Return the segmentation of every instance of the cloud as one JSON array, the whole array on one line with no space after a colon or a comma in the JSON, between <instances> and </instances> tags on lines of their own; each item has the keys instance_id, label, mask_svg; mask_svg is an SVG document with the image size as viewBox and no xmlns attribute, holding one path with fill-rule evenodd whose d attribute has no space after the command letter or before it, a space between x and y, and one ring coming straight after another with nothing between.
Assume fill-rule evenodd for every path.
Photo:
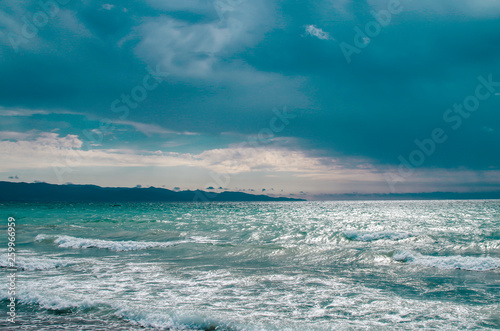
<instances>
[{"instance_id":1,"label":"cloud","mask_svg":"<svg viewBox=\"0 0 500 331\"><path fill-rule=\"evenodd\" d=\"M145 19L137 30L141 40L135 49L136 54L150 63L160 63L168 72L181 77L206 77L214 74L218 79L229 70L247 70L251 69L241 65L225 61L232 54L252 45L259 39L270 26L269 4L262 0L251 1L231 1L217 0L214 4L218 17L195 23L167 16ZM197 8L204 8L201 4Z\"/></svg>"},{"instance_id":2,"label":"cloud","mask_svg":"<svg viewBox=\"0 0 500 331\"><path fill-rule=\"evenodd\" d=\"M74 180L71 174L78 170L82 173L95 168L125 169L138 168L159 169L156 173L160 174L169 168L198 169L230 177L248 184L255 183L255 175L264 176L267 185L288 185L292 182L300 183L302 191L319 192L344 192L355 189L361 192L385 192L389 190L384 174L388 171L397 174L399 168L376 168L365 160L358 160L358 167L349 162L329 157L312 157L302 151L273 146L250 147L232 146L225 148L207 150L198 154L186 153L139 151L131 149L104 149L82 150L83 142L73 135L61 136L55 133L41 132L31 134L27 140L11 141L0 141L0 149L4 152L0 172L21 171L25 178L25 170L34 169L64 172L67 180ZM486 183L492 187L500 187L500 171L495 170L478 172L461 169L454 170L440 169L421 169L412 176L396 184L398 192L408 192L432 190L457 190L457 185L464 187L478 186L487 187Z\"/></svg>"},{"instance_id":3,"label":"cloud","mask_svg":"<svg viewBox=\"0 0 500 331\"><path fill-rule=\"evenodd\" d=\"M33 109L14 107L4 107L0 106L0 117L30 117L34 115L38 115L61 114L66 114L81 115L81 113L63 110L51 110Z\"/></svg>"},{"instance_id":4,"label":"cloud","mask_svg":"<svg viewBox=\"0 0 500 331\"><path fill-rule=\"evenodd\" d=\"M0 131L0 140L25 140L33 135L33 132L26 132L28 133L22 132L4 131Z\"/></svg>"},{"instance_id":5,"label":"cloud","mask_svg":"<svg viewBox=\"0 0 500 331\"><path fill-rule=\"evenodd\" d=\"M5 152L4 161L0 167L0 171L5 171L17 169L49 168L54 164L68 164L72 167L93 167L97 166L122 167L140 167L153 166L162 167L185 166L204 168L219 173L234 174L250 172L279 172L296 173L302 176L308 175L320 175L339 168L334 159L326 159L307 156L304 152L291 150L285 148L269 146L261 147L234 146L226 148L206 150L198 154L154 151L145 151L141 152L129 149L102 149L82 150L83 142L75 135L60 136L59 134L50 132L33 132L28 135L18 134L10 132L0 132L0 136L7 137L16 137L20 140L14 141L4 140L0 142L0 149Z\"/></svg>"},{"instance_id":6,"label":"cloud","mask_svg":"<svg viewBox=\"0 0 500 331\"><path fill-rule=\"evenodd\" d=\"M167 167L181 165L235 174L251 173L256 175L244 187L250 187L263 172L274 172L309 181L353 182L362 178L368 186L375 182L383 169L398 165L398 155L406 157L415 147L414 140L427 138L434 128L441 127L450 135L446 144L439 145L420 170L434 180L432 169L499 169L500 153L493 153L500 144L500 115L495 97L485 101L460 130L451 131L441 117L445 111L474 92L478 76L492 74L493 80L500 81L497 17L500 12L500 2L493 0L406 1L402 12L391 17L391 21L348 66L337 42L316 42L333 39L326 30L335 35L335 40L354 44L355 27L362 29L373 19L372 11L387 10L387 0L373 0L358 3L346 0L311 3L306 10L295 0L274 1L206 0L89 1L69 3L28 42L20 46L22 57L13 50L8 39L8 32L21 33L23 18L41 10L38 2L4 0L4 11L0 12L0 53L2 60L0 67L0 135L3 159L7 158L20 168L50 166L52 161L64 164L76 153L81 157L80 167L144 166ZM124 126L105 137L100 149L86 150L76 146L85 129L98 134L95 118L119 116L110 111L111 101L141 82L147 73L146 64L153 68L158 64L172 73L126 120L113 122ZM269 124L272 108L287 105L300 115L276 135L276 139L292 137L290 144L268 146L257 149L234 147L233 143L253 137ZM150 152L162 149L179 153ZM260 182L254 187L267 187L268 183ZM81 116L62 116L71 113Z\"/></svg>"},{"instance_id":7,"label":"cloud","mask_svg":"<svg viewBox=\"0 0 500 331\"><path fill-rule=\"evenodd\" d=\"M17 169L39 169L50 168L54 166L59 166L72 168L105 166L116 167L124 167L129 166L133 167L142 166L170 166L187 165L190 159L189 155L183 157L173 153L159 155L152 152L146 155L137 153L131 150L121 149L82 150L83 142L74 135L59 136L54 133L46 133L41 133L35 138L30 140L14 141L0 141L0 149L5 153L4 162L0 166L0 171L5 171Z\"/></svg>"},{"instance_id":8,"label":"cloud","mask_svg":"<svg viewBox=\"0 0 500 331\"><path fill-rule=\"evenodd\" d=\"M219 173L235 173L259 171L266 171L289 172L312 173L327 171L331 168L325 165L323 160L317 158L309 157L301 151L295 151L286 149L261 147L254 148L248 147L228 147L230 148L208 150L194 156L195 160L199 160L200 164Z\"/></svg>"},{"instance_id":9,"label":"cloud","mask_svg":"<svg viewBox=\"0 0 500 331\"><path fill-rule=\"evenodd\" d=\"M330 37L328 33L323 31L323 30L313 25L307 25L306 27L305 25L305 30L308 35L315 37L322 40L326 40L330 39Z\"/></svg>"},{"instance_id":10,"label":"cloud","mask_svg":"<svg viewBox=\"0 0 500 331\"><path fill-rule=\"evenodd\" d=\"M180 132L166 129L158 125L154 124L149 124L131 121L121 120L113 120L112 123L121 125L132 126L138 131L146 135L146 136L150 136L153 134L165 134L170 135L168 134L181 135L199 135L198 133L192 132Z\"/></svg>"},{"instance_id":11,"label":"cloud","mask_svg":"<svg viewBox=\"0 0 500 331\"><path fill-rule=\"evenodd\" d=\"M102 8L106 10L110 10L114 8L116 6L112 4L104 4L103 3Z\"/></svg>"}]
</instances>

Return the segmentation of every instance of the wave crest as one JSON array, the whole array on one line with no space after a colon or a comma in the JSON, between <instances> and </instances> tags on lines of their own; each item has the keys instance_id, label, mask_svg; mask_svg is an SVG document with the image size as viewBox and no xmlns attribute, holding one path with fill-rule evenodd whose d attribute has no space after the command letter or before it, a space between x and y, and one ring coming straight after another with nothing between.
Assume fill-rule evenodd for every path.
<instances>
[{"instance_id":1,"label":"wave crest","mask_svg":"<svg viewBox=\"0 0 500 331\"><path fill-rule=\"evenodd\" d=\"M35 271L40 270L44 270L56 268L65 266L69 263L67 261L56 259L52 259L41 257L24 257L18 254L16 257L15 267L19 270ZM10 263L8 259L7 255L0 255L0 267L6 268L10 267Z\"/></svg>"},{"instance_id":2,"label":"wave crest","mask_svg":"<svg viewBox=\"0 0 500 331\"><path fill-rule=\"evenodd\" d=\"M132 241L114 241L98 239L81 238L64 235L52 236L42 234L38 234L35 239L37 241L51 240L61 248L65 248L84 249L91 248L106 249L114 251L124 251L141 250L153 248L162 248L167 247L181 243L183 241L169 242L154 242Z\"/></svg>"},{"instance_id":3,"label":"wave crest","mask_svg":"<svg viewBox=\"0 0 500 331\"><path fill-rule=\"evenodd\" d=\"M398 232L383 231L379 232L372 232L350 231L344 231L343 234L347 239L351 240L368 242L372 241L385 239L388 240L400 240L409 238L414 236L412 233Z\"/></svg>"},{"instance_id":4,"label":"wave crest","mask_svg":"<svg viewBox=\"0 0 500 331\"><path fill-rule=\"evenodd\" d=\"M500 268L500 259L489 257L478 257L456 256L427 256L415 253L405 252L397 252L392 256L395 261L421 265L428 267L432 267L440 269L449 270L456 269L472 271L488 271Z\"/></svg>"},{"instance_id":5,"label":"wave crest","mask_svg":"<svg viewBox=\"0 0 500 331\"><path fill-rule=\"evenodd\" d=\"M216 318L208 317L204 314L197 314L192 312L174 311L169 310L161 312L146 311L141 308L135 307L135 308L121 302L119 303L100 298L100 299L88 297L61 295L55 294L49 296L32 287L28 287L25 291L19 291L16 296L20 304L36 306L42 309L59 312L75 312L89 309L93 309L98 315L100 309L100 314L108 315L109 313L133 325L137 325L147 329L164 330L244 330L248 330L248 328L240 328L234 323L228 323ZM10 297L6 291L0 290L0 301L8 301Z\"/></svg>"}]
</instances>

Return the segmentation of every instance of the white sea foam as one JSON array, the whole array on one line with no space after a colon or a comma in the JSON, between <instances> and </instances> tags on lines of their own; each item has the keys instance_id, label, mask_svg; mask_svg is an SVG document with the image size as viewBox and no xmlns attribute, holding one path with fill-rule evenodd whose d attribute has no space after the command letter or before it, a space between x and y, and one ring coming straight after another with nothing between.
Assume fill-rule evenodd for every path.
<instances>
[{"instance_id":1,"label":"white sea foam","mask_svg":"<svg viewBox=\"0 0 500 331\"><path fill-rule=\"evenodd\" d=\"M494 289L500 271L498 267L498 202L434 202L316 203L295 205L262 203L209 205L168 204L136 206L138 210L108 211L100 206L83 205L75 210L58 209L46 215L34 208L34 215L24 215L44 225L25 228L24 234L42 242L21 242L18 248L32 249L31 255L19 252L19 256L59 258L69 262L69 266L38 272L20 272L18 284L19 312L32 321L30 328L72 330L89 327L72 321L102 320L104 328L117 322L121 329L189 330L214 329L274 330L433 329L499 329L498 296ZM85 223L87 230L69 228L76 220L88 218L95 206L94 220L111 219L126 223L113 225ZM137 245L165 241L182 244L173 247L143 249ZM162 219L170 223L142 223L138 226L127 220ZM124 249L121 240L128 240L128 246L138 250L114 253L109 246ZM175 217L189 211L193 213L192 221L176 222ZM7 292L8 284L4 281L0 286L0 295ZM485 212L485 204L496 206L493 211ZM63 244L75 248L96 247L87 249L59 248ZM459 267L465 271L440 269ZM430 274L434 282L427 282ZM50 308L57 312L44 312Z\"/></svg>"},{"instance_id":2,"label":"white sea foam","mask_svg":"<svg viewBox=\"0 0 500 331\"><path fill-rule=\"evenodd\" d=\"M414 236L412 233L398 232L383 231L379 232L372 232L350 231L344 231L343 233L345 237L351 240L370 242L371 241L386 239L387 240L400 240L409 238Z\"/></svg>"},{"instance_id":3,"label":"white sea foam","mask_svg":"<svg viewBox=\"0 0 500 331\"><path fill-rule=\"evenodd\" d=\"M32 271L37 270L46 270L65 266L69 263L67 261L59 259L53 259L42 257L25 257L19 254L18 254L14 265L19 269ZM0 266L5 268L10 266L7 255L0 255Z\"/></svg>"},{"instance_id":4,"label":"white sea foam","mask_svg":"<svg viewBox=\"0 0 500 331\"><path fill-rule=\"evenodd\" d=\"M483 253L494 252L494 251L499 252L500 250L500 240L484 240L486 241L478 242L467 243L457 244L451 244L449 245L451 249L455 250L459 250L465 252L479 252Z\"/></svg>"},{"instance_id":5,"label":"white sea foam","mask_svg":"<svg viewBox=\"0 0 500 331\"><path fill-rule=\"evenodd\" d=\"M200 236L192 236L188 238L190 239L190 241L201 244L215 244L219 243L219 241L208 237Z\"/></svg>"},{"instance_id":6,"label":"white sea foam","mask_svg":"<svg viewBox=\"0 0 500 331\"><path fill-rule=\"evenodd\" d=\"M163 248L184 242L186 241L164 242L154 242L132 241L113 241L97 239L81 238L63 235L55 236L50 236L42 234L38 234L35 239L36 241L51 240L61 248L69 248L82 249L91 248L106 249L114 251L125 251L140 250L154 248Z\"/></svg>"},{"instance_id":7,"label":"white sea foam","mask_svg":"<svg viewBox=\"0 0 500 331\"><path fill-rule=\"evenodd\" d=\"M113 300L100 299L78 295L67 295L72 291L57 291L51 295L47 295L36 288L29 286L23 290L16 292L16 298L19 303L27 305L36 305L43 309L55 311L73 310L93 308L103 308L107 310L112 309L114 315L129 322L134 325L139 325L145 328L152 328L160 330L214 330L218 329L227 330L227 329L236 330L241 329L230 323L225 323L214 318L210 318L201 314L195 314L191 312L173 311L153 312L139 308L134 308L122 302L117 302ZM0 290L0 300L8 300L10 297L6 291Z\"/></svg>"},{"instance_id":8,"label":"white sea foam","mask_svg":"<svg viewBox=\"0 0 500 331\"><path fill-rule=\"evenodd\" d=\"M115 316L123 318L133 324L139 325L145 328L152 328L158 330L229 330L238 330L239 328L217 320L212 318L208 318L201 315L196 315L192 313L174 312L170 314L166 313L155 313L135 310L125 307L117 309Z\"/></svg>"},{"instance_id":9,"label":"white sea foam","mask_svg":"<svg viewBox=\"0 0 500 331\"><path fill-rule=\"evenodd\" d=\"M84 309L101 305L107 305L105 301L82 297L78 298L71 298L60 291L52 293L48 295L41 290L44 286L34 287L37 283L27 283L28 286L18 287L16 293L16 298L19 303L27 305L37 305L41 308L51 310ZM8 300L10 296L7 291L0 290L0 300Z\"/></svg>"},{"instance_id":10,"label":"white sea foam","mask_svg":"<svg viewBox=\"0 0 500 331\"><path fill-rule=\"evenodd\" d=\"M485 271L494 270L500 268L500 259L496 258L488 257L453 256L427 256L416 253L407 252L403 251L404 252L397 252L392 256L395 261L403 262L441 269L458 269L472 271Z\"/></svg>"}]
</instances>

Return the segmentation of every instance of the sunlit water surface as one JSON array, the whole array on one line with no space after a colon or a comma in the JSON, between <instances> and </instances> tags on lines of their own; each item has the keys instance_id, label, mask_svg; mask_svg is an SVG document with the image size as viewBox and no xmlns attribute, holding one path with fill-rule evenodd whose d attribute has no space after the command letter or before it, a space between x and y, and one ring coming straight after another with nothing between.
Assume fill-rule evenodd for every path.
<instances>
[{"instance_id":1,"label":"sunlit water surface","mask_svg":"<svg viewBox=\"0 0 500 331\"><path fill-rule=\"evenodd\" d=\"M500 201L380 201L370 202L222 203L61 204L0 204L0 264L1 328L32 330L127 330L144 329L194 330L294 330L408 329L413 328L442 329L500 329ZM7 235L7 217L16 218L17 256L17 325L7 323L8 284Z\"/></svg>"}]
</instances>

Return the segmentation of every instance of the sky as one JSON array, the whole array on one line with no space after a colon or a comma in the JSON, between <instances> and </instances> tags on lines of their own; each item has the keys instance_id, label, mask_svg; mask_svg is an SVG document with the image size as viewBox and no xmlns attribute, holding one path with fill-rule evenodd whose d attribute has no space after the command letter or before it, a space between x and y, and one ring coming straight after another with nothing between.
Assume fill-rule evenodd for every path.
<instances>
[{"instance_id":1,"label":"sky","mask_svg":"<svg viewBox=\"0 0 500 331\"><path fill-rule=\"evenodd\" d=\"M141 1L43 0L39 1L5 0L0 5L0 180L10 181L88 184L131 187L138 185L182 189L200 189L242 191L251 193L318 198L337 193L474 192L500 190L500 2L495 0L383 0L360 1L338 0L310 1L286 0L147 0Z\"/></svg>"}]
</instances>

